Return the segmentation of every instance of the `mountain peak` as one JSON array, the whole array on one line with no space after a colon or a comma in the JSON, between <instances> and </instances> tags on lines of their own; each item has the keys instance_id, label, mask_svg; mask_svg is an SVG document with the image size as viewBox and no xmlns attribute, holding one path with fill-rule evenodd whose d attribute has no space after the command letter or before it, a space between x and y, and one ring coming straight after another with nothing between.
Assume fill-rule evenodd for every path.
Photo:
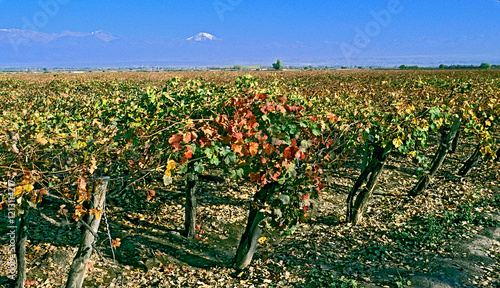
<instances>
[{"instance_id":1,"label":"mountain peak","mask_svg":"<svg viewBox=\"0 0 500 288\"><path fill-rule=\"evenodd\" d=\"M193 36L188 38L185 40L192 41L208 41L219 40L219 39L212 35L208 33L202 32L201 32Z\"/></svg>"},{"instance_id":2,"label":"mountain peak","mask_svg":"<svg viewBox=\"0 0 500 288\"><path fill-rule=\"evenodd\" d=\"M93 35L98 38L106 42L107 42L114 40L119 38L106 31L100 30L98 31L92 32L91 35Z\"/></svg>"}]
</instances>

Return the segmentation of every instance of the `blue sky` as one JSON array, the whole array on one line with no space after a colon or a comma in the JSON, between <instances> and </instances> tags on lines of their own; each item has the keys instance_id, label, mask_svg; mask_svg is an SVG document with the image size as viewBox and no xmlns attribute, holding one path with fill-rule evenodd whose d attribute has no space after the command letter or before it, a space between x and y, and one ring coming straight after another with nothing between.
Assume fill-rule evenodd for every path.
<instances>
[{"instance_id":1,"label":"blue sky","mask_svg":"<svg viewBox=\"0 0 500 288\"><path fill-rule=\"evenodd\" d=\"M38 25L41 32L60 32L64 30L88 32L103 30L124 36L156 36L179 39L204 31L224 39L244 39L268 41L347 41L354 37L356 27L363 29L373 18L372 13L387 10L387 6L400 4L401 12L397 14L392 14L390 23L381 29L376 38L380 41L407 40L424 37L436 39L455 38L466 36L475 37L500 38L500 0L469 1L465 0L443 1L388 0L380 1L307 1L289 0L255 1L245 0L173 1L165 0L141 1L137 0L127 1L109 0L105 1L49 0L0 0L0 28L23 28L26 20L43 25ZM39 12L44 11L44 6L49 7L48 11L56 11L44 19ZM59 8L53 8L55 3Z\"/></svg>"},{"instance_id":2,"label":"blue sky","mask_svg":"<svg viewBox=\"0 0 500 288\"><path fill-rule=\"evenodd\" d=\"M103 30L122 37L162 37L168 39L185 39L200 32L206 32L227 41L242 41L288 43L330 43L339 47L343 43L352 48L361 48L364 56L380 54L384 51L388 54L426 55L435 50L441 55L450 49L455 53L485 55L487 59L500 59L500 0L482 0L478 1L462 0L434 1L396 0L321 1L285 0L254 1L246 0L193 0L189 1L153 0L149 1L129 0L84 1L70 0L0 0L0 28L34 29L47 33L59 33L65 30L83 32ZM369 40L368 50L363 41ZM407 54L400 51L412 50Z\"/></svg>"}]
</instances>

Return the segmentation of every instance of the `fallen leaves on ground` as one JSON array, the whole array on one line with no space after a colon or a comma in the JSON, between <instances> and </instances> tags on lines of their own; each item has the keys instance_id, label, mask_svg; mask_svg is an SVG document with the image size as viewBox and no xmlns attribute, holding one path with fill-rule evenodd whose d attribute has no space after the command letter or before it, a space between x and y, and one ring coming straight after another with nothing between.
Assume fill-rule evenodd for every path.
<instances>
[{"instance_id":1,"label":"fallen leaves on ground","mask_svg":"<svg viewBox=\"0 0 500 288\"><path fill-rule=\"evenodd\" d=\"M248 207L255 189L230 183L217 184L205 182L198 194L197 238L189 241L183 237L184 198L180 179L175 179L169 190L164 188L161 178L148 184L132 186L108 202L107 214L116 258L116 266L113 260L105 225L101 225L97 246L104 257L94 252L85 283L86 287L308 287L347 285L393 287L398 283L406 285L421 275L430 275L447 279L446 261L452 261L469 273L460 285L473 285L479 287L492 287L498 285L500 245L498 241L479 251L494 262L477 262L477 267L460 266L469 257L476 257L456 243L474 241L492 222L480 222L477 215L499 215L498 204L492 203L476 206L469 212L477 218L454 220L453 215L461 215L464 203L474 203L483 199L490 199L499 194L499 180L492 169L486 169L488 163L482 163L464 178L454 176L457 168L470 151L462 148L457 157L448 158L426 193L415 198L408 198L407 193L418 179L410 171L416 167L397 157L391 157L368 208L361 225L353 226L344 223L346 194L360 171L348 163L337 171L329 171L329 186L311 213L310 222L300 224L289 236L281 236L275 231L266 231L259 240L258 250L249 269L239 272L231 268L231 262L245 226ZM75 226L57 228L35 216L31 223L28 247L28 278L31 287L59 287L64 285L71 260L75 254L80 232ZM55 211L51 217L62 221L64 204L47 201L43 208L45 212ZM429 223L437 227L442 229L438 231L429 230ZM144 194L150 196L148 202L143 201ZM443 218L451 223L442 226ZM1 243L7 243L4 232ZM3 261L1 271L7 271ZM1 257L7 257L3 248Z\"/></svg>"}]
</instances>

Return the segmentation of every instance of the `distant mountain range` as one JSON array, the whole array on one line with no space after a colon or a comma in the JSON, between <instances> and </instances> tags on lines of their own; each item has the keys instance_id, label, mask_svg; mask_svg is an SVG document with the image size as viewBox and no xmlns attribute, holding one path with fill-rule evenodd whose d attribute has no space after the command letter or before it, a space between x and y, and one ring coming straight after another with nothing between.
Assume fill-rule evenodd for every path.
<instances>
[{"instance_id":1,"label":"distant mountain range","mask_svg":"<svg viewBox=\"0 0 500 288\"><path fill-rule=\"evenodd\" d=\"M436 66L440 64L480 64L481 62L500 63L500 45L483 41L473 53L464 53L461 45L471 39L456 39L434 43L425 39L418 39L412 42L388 46L375 43L353 55L347 55L342 50L340 42L326 42L311 43L295 42L291 43L273 42L259 42L247 40L233 41L226 41L207 33L203 32L184 39L172 39L157 37L134 38L117 36L105 31L85 32L64 31L60 33L45 33L36 31L13 29L0 29L0 67L58 67L73 68L124 67L143 66L188 67L240 65L270 65L280 57L284 65L305 66L309 65L348 66L370 65L390 67L402 65Z\"/></svg>"},{"instance_id":2,"label":"distant mountain range","mask_svg":"<svg viewBox=\"0 0 500 288\"><path fill-rule=\"evenodd\" d=\"M105 31L99 31L88 33L82 32L78 32L64 31L58 34L56 33L48 34L46 33L28 30L10 29L0 29L0 41L6 41L12 43L26 44L30 42L37 43L48 43L61 38L82 38L89 37L96 38L103 41L108 42L114 40L118 38Z\"/></svg>"}]
</instances>

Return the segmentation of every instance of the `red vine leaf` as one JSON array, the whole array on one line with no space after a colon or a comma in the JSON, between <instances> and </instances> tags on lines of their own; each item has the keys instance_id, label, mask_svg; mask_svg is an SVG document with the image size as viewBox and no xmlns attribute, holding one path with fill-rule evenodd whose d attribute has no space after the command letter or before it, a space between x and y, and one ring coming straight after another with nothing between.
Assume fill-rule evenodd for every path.
<instances>
[{"instance_id":1,"label":"red vine leaf","mask_svg":"<svg viewBox=\"0 0 500 288\"><path fill-rule=\"evenodd\" d=\"M175 134L171 136L168 142L170 143L168 144L172 144L180 142L183 138L182 135L178 134Z\"/></svg>"},{"instance_id":2,"label":"red vine leaf","mask_svg":"<svg viewBox=\"0 0 500 288\"><path fill-rule=\"evenodd\" d=\"M259 149L259 144L254 142L251 142L249 145L249 151L251 155L252 156L256 155Z\"/></svg>"}]
</instances>

